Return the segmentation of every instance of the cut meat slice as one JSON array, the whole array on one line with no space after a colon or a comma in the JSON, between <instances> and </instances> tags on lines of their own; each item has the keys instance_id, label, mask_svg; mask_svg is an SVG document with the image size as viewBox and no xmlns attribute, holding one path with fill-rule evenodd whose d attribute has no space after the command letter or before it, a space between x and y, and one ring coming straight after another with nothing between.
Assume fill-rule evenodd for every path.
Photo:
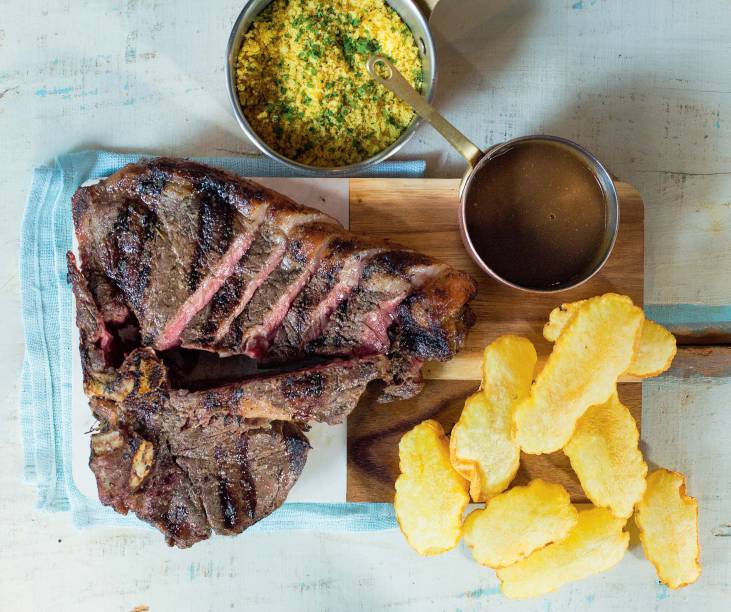
<instances>
[{"instance_id":1,"label":"cut meat slice","mask_svg":"<svg viewBox=\"0 0 731 612\"><path fill-rule=\"evenodd\" d=\"M341 422L354 408L369 382L378 379L390 379L390 365L387 357L380 355L366 357L338 361L281 374L252 379L206 391L190 392L183 390L171 391L171 401L179 413L188 419L188 423L198 426L206 426L212 418L222 416L257 419L305 422L314 421L332 424Z\"/></svg>"},{"instance_id":2,"label":"cut meat slice","mask_svg":"<svg viewBox=\"0 0 731 612\"><path fill-rule=\"evenodd\" d=\"M347 299L359 282L366 260L385 249L382 244L349 235L343 235L333 240L317 271L293 303L279 329L265 358L268 363L282 363L302 356L306 344L320 336L336 308Z\"/></svg>"},{"instance_id":3,"label":"cut meat slice","mask_svg":"<svg viewBox=\"0 0 731 612\"><path fill-rule=\"evenodd\" d=\"M194 319L182 335L182 345L187 348L196 348L204 350L211 350L225 338L233 321L243 312L257 291L280 265L286 253L291 234L302 225L319 223L337 226L337 222L326 214L301 207L291 202L280 202L270 206L266 221L260 229L249 251L237 264L232 274L213 297L211 301Z\"/></svg>"},{"instance_id":4,"label":"cut meat slice","mask_svg":"<svg viewBox=\"0 0 731 612\"><path fill-rule=\"evenodd\" d=\"M210 268L210 273L201 280L194 291L190 293L182 305L168 321L155 342L155 347L161 350L165 350L180 345L180 337L184 329L195 315L209 302L225 281L233 272L237 263L249 248L253 240L253 233L249 232L235 236L226 250Z\"/></svg>"},{"instance_id":5,"label":"cut meat slice","mask_svg":"<svg viewBox=\"0 0 731 612\"><path fill-rule=\"evenodd\" d=\"M289 235L286 251L279 265L258 289L242 312L231 325L228 334L216 345L220 353L244 354L257 359L263 356L292 303L315 271L328 244L341 230L336 226L321 223L298 226Z\"/></svg>"},{"instance_id":6,"label":"cut meat slice","mask_svg":"<svg viewBox=\"0 0 731 612\"><path fill-rule=\"evenodd\" d=\"M146 302L140 322L142 330L152 327L157 333L153 345L161 351L178 345L180 334L196 313L207 304L233 270L237 262L250 246L257 228L263 220L267 205L263 204L257 207L254 215L248 218L239 214L229 202L219 197L215 190L203 189L194 190L189 185L167 184L152 201L158 222L149 282L152 290L146 292ZM191 231L197 236L197 240L190 240ZM165 291L155 292L159 287L165 287ZM187 219L189 223L182 223L180 219Z\"/></svg>"},{"instance_id":7,"label":"cut meat slice","mask_svg":"<svg viewBox=\"0 0 731 612\"><path fill-rule=\"evenodd\" d=\"M209 305L199 313L182 335L182 346L186 348L195 348L209 351L228 331L232 322L246 306L256 291L282 261L286 248L286 238L277 231L271 231L264 227L255 240L249 252L237 263L234 272L215 295Z\"/></svg>"},{"instance_id":8,"label":"cut meat slice","mask_svg":"<svg viewBox=\"0 0 731 612\"><path fill-rule=\"evenodd\" d=\"M469 277L452 269L443 272L408 297L399 305L397 322L391 331L392 339L391 350L425 360L436 360L445 361L453 357L463 344L468 330L474 324L474 316L466 304L476 295L476 285Z\"/></svg>"},{"instance_id":9,"label":"cut meat slice","mask_svg":"<svg viewBox=\"0 0 731 612\"><path fill-rule=\"evenodd\" d=\"M444 272L448 267L426 256L408 250L390 250L376 255L367 261L359 284L347 301L341 303L334 313L321 336L306 346L306 352L322 355L335 355L388 353L390 349L389 329L397 316L397 308L406 297L431 279Z\"/></svg>"},{"instance_id":10,"label":"cut meat slice","mask_svg":"<svg viewBox=\"0 0 731 612\"><path fill-rule=\"evenodd\" d=\"M159 159L127 167L96 185L79 189L73 199L73 210L83 270L88 278L110 279L139 321L143 343L163 350L179 345L181 333L222 288L226 280L236 271L245 254L254 246L254 238L266 234L280 254L267 248L270 244L257 244L259 252L265 251L261 266L256 266L255 283L261 283L278 263L284 248L282 242L290 228L298 224L316 221L337 223L329 216L295 203L283 196L255 184L200 165L172 160ZM239 302L230 320L244 308ZM263 222L267 224L268 232L257 232ZM98 298L102 297L94 285L91 292ZM103 309L107 307L105 300L99 299Z\"/></svg>"}]
</instances>

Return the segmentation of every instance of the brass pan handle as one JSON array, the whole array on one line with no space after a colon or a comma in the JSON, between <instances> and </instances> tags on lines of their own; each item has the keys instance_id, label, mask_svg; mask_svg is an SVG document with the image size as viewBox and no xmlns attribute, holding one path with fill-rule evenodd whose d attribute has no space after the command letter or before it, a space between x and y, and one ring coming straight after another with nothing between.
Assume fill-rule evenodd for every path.
<instances>
[{"instance_id":1,"label":"brass pan handle","mask_svg":"<svg viewBox=\"0 0 731 612\"><path fill-rule=\"evenodd\" d=\"M415 90L389 60L379 55L374 55L368 58L366 66L369 73L374 80L391 91L408 105L435 129L466 159L472 168L481 156L483 152L450 123Z\"/></svg>"}]
</instances>

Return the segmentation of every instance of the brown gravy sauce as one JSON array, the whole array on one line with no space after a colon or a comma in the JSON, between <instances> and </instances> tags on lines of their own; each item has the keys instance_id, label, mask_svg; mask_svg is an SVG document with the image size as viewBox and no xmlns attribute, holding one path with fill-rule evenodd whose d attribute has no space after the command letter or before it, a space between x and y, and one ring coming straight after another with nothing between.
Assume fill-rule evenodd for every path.
<instances>
[{"instance_id":1,"label":"brown gravy sauce","mask_svg":"<svg viewBox=\"0 0 731 612\"><path fill-rule=\"evenodd\" d=\"M516 143L508 150L485 162L472 179L465 208L465 221L470 240L484 262L501 278L526 288L547 289L570 283L598 263L604 246L607 220L605 194L587 163L570 149L560 144L547 141L526 141Z\"/></svg>"}]
</instances>

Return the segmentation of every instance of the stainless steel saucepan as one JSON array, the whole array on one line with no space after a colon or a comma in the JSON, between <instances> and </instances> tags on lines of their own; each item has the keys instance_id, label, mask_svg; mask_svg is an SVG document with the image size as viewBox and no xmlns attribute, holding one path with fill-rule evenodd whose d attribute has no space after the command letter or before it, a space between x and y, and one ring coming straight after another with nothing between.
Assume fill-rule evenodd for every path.
<instances>
[{"instance_id":1,"label":"stainless steel saucepan","mask_svg":"<svg viewBox=\"0 0 731 612\"><path fill-rule=\"evenodd\" d=\"M430 103L415 90L388 59L378 55L369 57L366 65L368 72L375 81L387 88L412 107L414 111L440 133L467 161L468 165L460 186L459 226L463 245L477 265L485 272L497 280L511 287L531 292L557 292L576 287L592 277L603 267L610 255L616 240L619 222L619 204L616 189L609 173L594 155L573 141L554 136L543 135L525 136L492 146L483 151L459 131L432 107ZM531 287L523 286L499 275L476 249L471 231L466 222L465 210L476 185L475 178L483 172L489 172L488 162L524 141L548 142L570 150L583 161L598 183L603 194L605 217L604 234L602 240L596 244L596 255L580 273L563 282L544 287Z\"/></svg>"},{"instance_id":2,"label":"stainless steel saucepan","mask_svg":"<svg viewBox=\"0 0 731 612\"><path fill-rule=\"evenodd\" d=\"M420 123L418 116L393 144L372 157L357 163L338 167L322 167L306 165L287 158L266 144L254 130L246 118L239 102L236 86L236 61L243 37L255 19L273 0L248 0L235 22L227 45L226 76L230 98L236 118L242 129L260 151L288 166L302 172L342 176L356 174L388 158L401 148L411 137ZM428 21L439 0L386 0L387 4L396 11L412 32L416 41L422 63L423 75L423 97L430 102L434 94L437 76L437 63L435 46L429 27Z\"/></svg>"}]
</instances>

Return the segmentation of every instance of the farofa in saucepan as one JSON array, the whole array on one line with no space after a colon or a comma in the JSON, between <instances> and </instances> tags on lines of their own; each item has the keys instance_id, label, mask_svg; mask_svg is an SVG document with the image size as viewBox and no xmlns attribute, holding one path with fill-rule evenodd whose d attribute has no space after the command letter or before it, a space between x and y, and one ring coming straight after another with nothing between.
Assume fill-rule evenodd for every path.
<instances>
[{"instance_id":1,"label":"farofa in saucepan","mask_svg":"<svg viewBox=\"0 0 731 612\"><path fill-rule=\"evenodd\" d=\"M244 114L254 130L270 147L289 158L305 164L319 166L343 166L369 158L393 143L413 120L414 112L390 92L372 80L365 67L366 60L372 53L379 53L390 59L415 88L420 89L423 80L421 63L413 34L397 13L381 0L275 0L256 19L244 36L236 67L236 86Z\"/></svg>"}]
</instances>

